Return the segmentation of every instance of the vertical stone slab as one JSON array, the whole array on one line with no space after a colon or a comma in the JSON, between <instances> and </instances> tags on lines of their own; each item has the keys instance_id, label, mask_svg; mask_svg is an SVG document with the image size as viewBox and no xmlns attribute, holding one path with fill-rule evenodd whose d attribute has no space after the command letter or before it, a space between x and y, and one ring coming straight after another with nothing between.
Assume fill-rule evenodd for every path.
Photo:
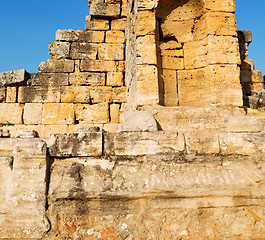
<instances>
[{"instance_id":1,"label":"vertical stone slab","mask_svg":"<svg viewBox=\"0 0 265 240\"><path fill-rule=\"evenodd\" d=\"M47 147L44 141L37 139L29 138L31 139L17 139L14 148L14 159L12 175L12 181L10 191L9 211L5 220L2 225L5 227L0 228L0 236L4 238L12 238L10 239L18 238L22 239L31 238L42 238L49 229L50 225L45 215L46 195L46 151Z\"/></svg>"}]
</instances>

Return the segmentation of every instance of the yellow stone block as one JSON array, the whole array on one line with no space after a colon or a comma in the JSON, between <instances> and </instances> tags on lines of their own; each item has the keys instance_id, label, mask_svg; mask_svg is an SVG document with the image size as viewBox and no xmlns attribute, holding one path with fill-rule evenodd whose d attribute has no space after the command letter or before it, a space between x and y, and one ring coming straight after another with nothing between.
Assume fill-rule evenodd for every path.
<instances>
[{"instance_id":1,"label":"yellow stone block","mask_svg":"<svg viewBox=\"0 0 265 240\"><path fill-rule=\"evenodd\" d=\"M125 41L125 35L124 31L112 30L111 31L107 31L106 34L106 43L124 43Z\"/></svg>"},{"instance_id":2,"label":"yellow stone block","mask_svg":"<svg viewBox=\"0 0 265 240\"><path fill-rule=\"evenodd\" d=\"M80 69L82 71L100 72L115 72L116 70L116 65L115 61L111 61L97 60L81 60Z\"/></svg>"},{"instance_id":3,"label":"yellow stone block","mask_svg":"<svg viewBox=\"0 0 265 240\"><path fill-rule=\"evenodd\" d=\"M96 123L96 124L101 123L108 123L109 121L109 105L106 103L101 103L99 104L90 105L88 104L76 104L75 106L75 110L76 120L80 123L85 123L89 124Z\"/></svg>"},{"instance_id":4,"label":"yellow stone block","mask_svg":"<svg viewBox=\"0 0 265 240\"><path fill-rule=\"evenodd\" d=\"M135 35L138 36L144 36L150 34L155 34L156 26L156 17L154 12L152 11L139 11L136 17L135 28Z\"/></svg>"},{"instance_id":5,"label":"yellow stone block","mask_svg":"<svg viewBox=\"0 0 265 240\"><path fill-rule=\"evenodd\" d=\"M74 104L72 103L49 103L43 105L42 124L74 124Z\"/></svg>"},{"instance_id":6,"label":"yellow stone block","mask_svg":"<svg viewBox=\"0 0 265 240\"><path fill-rule=\"evenodd\" d=\"M9 103L16 103L17 101L17 87L7 87L6 90L6 102Z\"/></svg>"},{"instance_id":7,"label":"yellow stone block","mask_svg":"<svg viewBox=\"0 0 265 240\"><path fill-rule=\"evenodd\" d=\"M126 18L122 18L120 19L116 19L111 21L111 30L118 30L125 31L126 23L127 18L126 20Z\"/></svg>"},{"instance_id":8,"label":"yellow stone block","mask_svg":"<svg viewBox=\"0 0 265 240\"><path fill-rule=\"evenodd\" d=\"M89 94L89 87L87 86L63 86L60 88L61 96L61 102L70 103L89 103L90 99Z\"/></svg>"},{"instance_id":9,"label":"yellow stone block","mask_svg":"<svg viewBox=\"0 0 265 240\"><path fill-rule=\"evenodd\" d=\"M42 104L40 103L26 103L24 107L23 118L24 125L25 124L41 124L42 118Z\"/></svg>"},{"instance_id":10,"label":"yellow stone block","mask_svg":"<svg viewBox=\"0 0 265 240\"><path fill-rule=\"evenodd\" d=\"M0 103L0 124L22 124L22 117L23 109L23 105L22 105L18 103Z\"/></svg>"},{"instance_id":11,"label":"yellow stone block","mask_svg":"<svg viewBox=\"0 0 265 240\"><path fill-rule=\"evenodd\" d=\"M124 60L124 46L123 44L105 43L101 44L100 44L99 48L98 55L99 60Z\"/></svg>"},{"instance_id":12,"label":"yellow stone block","mask_svg":"<svg viewBox=\"0 0 265 240\"><path fill-rule=\"evenodd\" d=\"M138 37L136 40L136 63L139 64L157 64L156 45L155 35L147 35L143 37Z\"/></svg>"},{"instance_id":13,"label":"yellow stone block","mask_svg":"<svg viewBox=\"0 0 265 240\"><path fill-rule=\"evenodd\" d=\"M124 81L124 77L122 72L108 72L107 75L107 79L106 84L109 86L123 86Z\"/></svg>"},{"instance_id":14,"label":"yellow stone block","mask_svg":"<svg viewBox=\"0 0 265 240\"><path fill-rule=\"evenodd\" d=\"M120 104L110 104L110 122L113 123L119 123L119 116L120 108Z\"/></svg>"}]
</instances>

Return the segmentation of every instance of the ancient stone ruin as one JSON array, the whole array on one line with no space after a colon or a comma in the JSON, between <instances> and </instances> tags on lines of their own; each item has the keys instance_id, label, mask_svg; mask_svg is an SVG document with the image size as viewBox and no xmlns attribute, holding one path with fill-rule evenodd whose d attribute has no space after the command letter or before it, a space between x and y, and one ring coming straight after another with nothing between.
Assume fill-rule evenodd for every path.
<instances>
[{"instance_id":1,"label":"ancient stone ruin","mask_svg":"<svg viewBox=\"0 0 265 240\"><path fill-rule=\"evenodd\" d=\"M93 239L124 239L128 240L155 239L265 239L265 163L263 159L265 155L265 108L264 79L262 73L254 68L254 62L248 58L248 45L252 42L251 31L237 31L234 0L99 0L92 0L89 4L91 13L86 19L85 30L57 30L56 41L49 43L50 60L39 65L38 73L28 73L24 68L0 74L0 239L73 239L78 240Z\"/></svg>"}]
</instances>

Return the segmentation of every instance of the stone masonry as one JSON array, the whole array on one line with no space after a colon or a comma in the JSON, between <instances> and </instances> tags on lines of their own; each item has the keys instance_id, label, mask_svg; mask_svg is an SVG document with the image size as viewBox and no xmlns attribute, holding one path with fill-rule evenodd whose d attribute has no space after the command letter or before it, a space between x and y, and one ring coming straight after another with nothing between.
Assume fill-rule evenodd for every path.
<instances>
[{"instance_id":1,"label":"stone masonry","mask_svg":"<svg viewBox=\"0 0 265 240\"><path fill-rule=\"evenodd\" d=\"M251 31L237 31L234 0L89 0L90 15L86 17L85 30L57 30L55 41L48 46L51 59L39 65L38 73L29 73L23 69L0 73L0 239L27 239L56 240L60 239L91 240L124 239L128 240L197 239L265 239L265 143L264 80L260 71L255 70L253 60L248 59L248 46L252 40Z\"/></svg>"}]
</instances>

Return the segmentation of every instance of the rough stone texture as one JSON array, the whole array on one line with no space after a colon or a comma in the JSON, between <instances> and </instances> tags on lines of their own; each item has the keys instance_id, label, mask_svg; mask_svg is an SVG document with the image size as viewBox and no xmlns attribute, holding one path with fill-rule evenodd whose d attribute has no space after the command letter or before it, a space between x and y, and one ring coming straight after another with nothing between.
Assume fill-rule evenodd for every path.
<instances>
[{"instance_id":1,"label":"rough stone texture","mask_svg":"<svg viewBox=\"0 0 265 240\"><path fill-rule=\"evenodd\" d=\"M46 86L55 87L68 85L68 74L66 73L39 73L35 74L32 74L31 77L30 82L31 86Z\"/></svg>"},{"instance_id":2,"label":"rough stone texture","mask_svg":"<svg viewBox=\"0 0 265 240\"><path fill-rule=\"evenodd\" d=\"M49 52L49 56L50 54L51 59L56 59L69 58L70 50L70 43L68 42L51 42L48 47L50 51Z\"/></svg>"},{"instance_id":3,"label":"rough stone texture","mask_svg":"<svg viewBox=\"0 0 265 240\"><path fill-rule=\"evenodd\" d=\"M21 104L17 103L0 103L0 124L20 124L22 123L22 119L23 107Z\"/></svg>"},{"instance_id":4,"label":"rough stone texture","mask_svg":"<svg viewBox=\"0 0 265 240\"><path fill-rule=\"evenodd\" d=\"M121 126L120 131L128 132L132 132L134 131L138 132L153 131L157 131L158 129L158 125L155 119L151 113L146 111L129 111L125 113L124 121Z\"/></svg>"},{"instance_id":5,"label":"rough stone texture","mask_svg":"<svg viewBox=\"0 0 265 240\"><path fill-rule=\"evenodd\" d=\"M6 102L9 103L16 103L17 101L17 87L7 87L6 90Z\"/></svg>"},{"instance_id":6,"label":"rough stone texture","mask_svg":"<svg viewBox=\"0 0 265 240\"><path fill-rule=\"evenodd\" d=\"M42 118L42 111L43 105L40 103L26 103L24 107L23 118L24 125L25 124L41 124Z\"/></svg>"},{"instance_id":7,"label":"rough stone texture","mask_svg":"<svg viewBox=\"0 0 265 240\"><path fill-rule=\"evenodd\" d=\"M1 72L0 75L0 86L7 86L20 85L24 85L25 83L28 78L28 74L25 69L19 69L15 70L6 72Z\"/></svg>"},{"instance_id":8,"label":"rough stone texture","mask_svg":"<svg viewBox=\"0 0 265 240\"><path fill-rule=\"evenodd\" d=\"M59 102L65 103L69 103L73 102L78 103L89 103L90 99L89 94L89 87L85 86L64 86L66 87L61 87L60 90L61 101Z\"/></svg>"},{"instance_id":9,"label":"rough stone texture","mask_svg":"<svg viewBox=\"0 0 265 240\"><path fill-rule=\"evenodd\" d=\"M101 3L96 1L93 1L90 7L90 15L94 17L98 17L113 18L119 18L120 14L120 4L119 4Z\"/></svg>"},{"instance_id":10,"label":"rough stone texture","mask_svg":"<svg viewBox=\"0 0 265 240\"><path fill-rule=\"evenodd\" d=\"M91 132L89 133L66 134L62 134L52 135L50 141L49 152L51 156L56 157L63 157L78 156L82 157L89 156L98 156L102 155L103 144L102 139L102 133Z\"/></svg>"},{"instance_id":11,"label":"rough stone texture","mask_svg":"<svg viewBox=\"0 0 265 240\"><path fill-rule=\"evenodd\" d=\"M69 73L74 71L74 61L72 60L60 60L50 59L46 62L42 62L39 66L39 72L48 73Z\"/></svg>"},{"instance_id":12,"label":"rough stone texture","mask_svg":"<svg viewBox=\"0 0 265 240\"><path fill-rule=\"evenodd\" d=\"M42 123L43 124L74 124L74 104L70 103L46 103L48 104L43 104Z\"/></svg>"}]
</instances>

